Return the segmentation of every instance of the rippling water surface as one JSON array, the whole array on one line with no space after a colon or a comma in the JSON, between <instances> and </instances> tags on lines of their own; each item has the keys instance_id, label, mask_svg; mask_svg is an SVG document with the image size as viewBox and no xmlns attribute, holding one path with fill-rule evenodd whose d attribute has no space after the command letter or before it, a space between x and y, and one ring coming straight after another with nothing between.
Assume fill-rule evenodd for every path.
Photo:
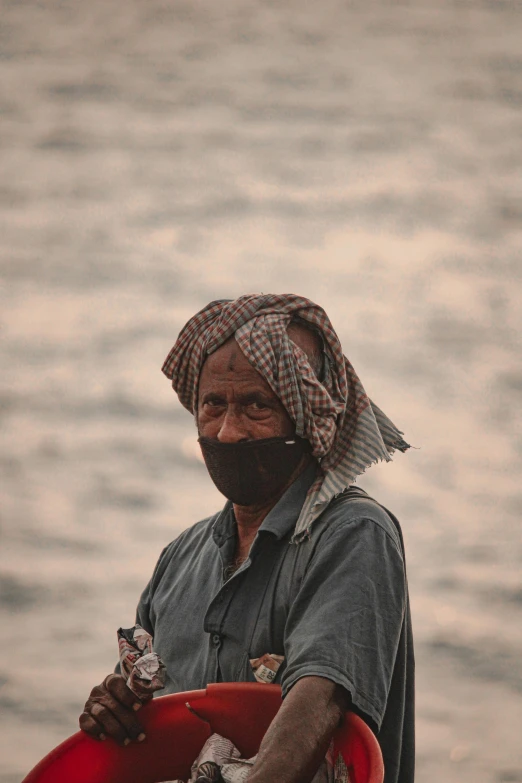
<instances>
[{"instance_id":1,"label":"rippling water surface","mask_svg":"<svg viewBox=\"0 0 522 783\"><path fill-rule=\"evenodd\" d=\"M521 370L522 103L521 6L516 2L387 2L207 1L1 2L1 10L0 124L1 386L2 447L0 608L4 641L1 667L0 782L16 783L43 754L72 731L89 689L110 670L116 655L116 627L132 623L135 604L162 547L183 529L222 503L197 457L194 426L158 370L185 319L211 299L255 291L296 291L324 305L369 393L419 448L369 472L359 483L398 513L406 536L418 658L418 781L522 781L522 703Z\"/></svg>"}]
</instances>

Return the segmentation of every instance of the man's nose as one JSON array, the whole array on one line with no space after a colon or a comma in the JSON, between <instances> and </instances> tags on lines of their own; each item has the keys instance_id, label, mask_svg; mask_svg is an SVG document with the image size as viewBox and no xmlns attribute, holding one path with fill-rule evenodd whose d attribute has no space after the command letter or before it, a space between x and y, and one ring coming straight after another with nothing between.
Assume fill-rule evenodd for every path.
<instances>
[{"instance_id":1,"label":"man's nose","mask_svg":"<svg viewBox=\"0 0 522 783\"><path fill-rule=\"evenodd\" d=\"M235 443L248 440L248 435L244 427L243 418L240 412L232 407L228 407L220 424L220 428L217 437L218 441L225 443Z\"/></svg>"}]
</instances>

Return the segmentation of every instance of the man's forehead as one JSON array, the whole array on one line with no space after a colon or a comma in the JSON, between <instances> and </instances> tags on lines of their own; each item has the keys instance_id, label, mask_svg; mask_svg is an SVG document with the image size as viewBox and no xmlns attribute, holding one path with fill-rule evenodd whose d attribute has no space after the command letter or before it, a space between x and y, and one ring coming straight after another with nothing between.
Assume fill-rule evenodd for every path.
<instances>
[{"instance_id":1,"label":"man's forehead","mask_svg":"<svg viewBox=\"0 0 522 783\"><path fill-rule=\"evenodd\" d=\"M218 368L222 370L226 368L227 371L232 372L238 369L249 369L255 371L242 352L234 336L232 336L224 343L207 357L203 365L202 371L206 367L213 369Z\"/></svg>"},{"instance_id":2,"label":"man's forehead","mask_svg":"<svg viewBox=\"0 0 522 783\"><path fill-rule=\"evenodd\" d=\"M203 365L200 375L199 383L211 376L229 374L235 374L244 377L249 376L263 385L270 388L263 376L251 365L233 335L215 351L207 357ZM287 329L289 338L305 352L318 375L320 371L322 347L318 335L301 324L292 322Z\"/></svg>"},{"instance_id":3,"label":"man's forehead","mask_svg":"<svg viewBox=\"0 0 522 783\"><path fill-rule=\"evenodd\" d=\"M205 359L201 372L199 383L199 392L210 381L219 379L234 380L249 380L264 388L270 389L265 379L250 363L241 350L233 336Z\"/></svg>"}]
</instances>

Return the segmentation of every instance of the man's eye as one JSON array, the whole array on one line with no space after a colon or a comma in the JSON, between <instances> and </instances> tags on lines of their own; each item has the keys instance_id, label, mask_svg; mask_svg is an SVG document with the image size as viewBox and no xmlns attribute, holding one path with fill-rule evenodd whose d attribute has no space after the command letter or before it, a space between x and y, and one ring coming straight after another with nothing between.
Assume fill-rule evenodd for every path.
<instances>
[{"instance_id":1,"label":"man's eye","mask_svg":"<svg viewBox=\"0 0 522 783\"><path fill-rule=\"evenodd\" d=\"M268 406L260 402L252 402L250 406L252 408L255 410L265 410L269 407Z\"/></svg>"}]
</instances>

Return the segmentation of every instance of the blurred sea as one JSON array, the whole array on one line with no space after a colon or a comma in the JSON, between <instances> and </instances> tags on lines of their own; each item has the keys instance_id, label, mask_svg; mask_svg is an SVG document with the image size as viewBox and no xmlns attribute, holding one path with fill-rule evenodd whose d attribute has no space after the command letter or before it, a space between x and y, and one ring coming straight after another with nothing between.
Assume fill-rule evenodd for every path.
<instances>
[{"instance_id":1,"label":"blurred sea","mask_svg":"<svg viewBox=\"0 0 522 783\"><path fill-rule=\"evenodd\" d=\"M53 746L74 731L86 694L115 664L117 627L132 623L136 601L163 546L180 531L222 504L197 456L194 426L159 370L184 320L212 299L260 290L308 295L326 308L369 394L419 448L371 470L359 482L400 517L406 538L418 666L418 783L522 782L522 640L521 429L522 5L504 0L327 0L313 4L295 0L63 1L0 0L0 74L1 434L0 607L4 643L0 675L0 783L16 783Z\"/></svg>"}]
</instances>

